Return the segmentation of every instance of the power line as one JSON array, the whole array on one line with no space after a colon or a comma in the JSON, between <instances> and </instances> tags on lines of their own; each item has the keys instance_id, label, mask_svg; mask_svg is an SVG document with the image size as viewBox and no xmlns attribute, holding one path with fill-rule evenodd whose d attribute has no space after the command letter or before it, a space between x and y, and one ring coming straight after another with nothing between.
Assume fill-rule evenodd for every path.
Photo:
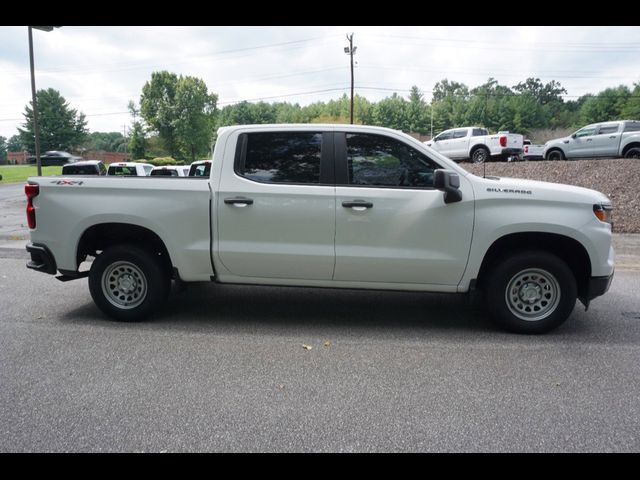
<instances>
[{"instance_id":1,"label":"power line","mask_svg":"<svg viewBox=\"0 0 640 480\"><path fill-rule=\"evenodd\" d=\"M340 88L333 88L318 90L301 92L286 94L270 96L259 97L248 99L236 100L223 102L219 102L218 105L226 105L239 103L246 102L259 101L277 98L283 98L297 96L338 91L344 91L349 89L349 87L342 87Z\"/></svg>"},{"instance_id":2,"label":"power line","mask_svg":"<svg viewBox=\"0 0 640 480\"><path fill-rule=\"evenodd\" d=\"M514 43L509 40L509 46L505 46L504 42L497 42L479 40L425 37L404 35L363 34L363 38L380 38L385 40L385 43L389 43L387 39L401 39L403 45L426 46L434 47L433 42L452 43L460 43L469 45L454 45L458 49L493 49L498 45L501 51L543 51L547 53L561 52L596 53L604 52L611 53L623 53L640 51L640 43L619 43L621 44L591 43L551 42L534 42L541 47L523 46L525 47L513 47ZM430 43L407 43L406 40L415 40L424 41Z\"/></svg>"},{"instance_id":3,"label":"power line","mask_svg":"<svg viewBox=\"0 0 640 480\"><path fill-rule=\"evenodd\" d=\"M239 55L229 56L229 54L274 48L288 50L304 47L303 43L307 43L319 40L325 40L337 37L339 35L328 35L330 36L316 37L292 41L234 49L224 50L205 54L193 55L184 55L167 59L166 57L158 61L162 63L146 64L141 64L139 60L134 62L118 62L103 64L93 64L65 65L58 67L38 69L38 75L55 75L55 74L72 72L76 75L88 75L97 73L132 70L150 68L165 68L171 65L191 63L207 58L222 56L226 56L222 60L226 60L239 58L250 55ZM24 75L24 70L5 70L0 72L1 74L10 75Z\"/></svg>"}]
</instances>

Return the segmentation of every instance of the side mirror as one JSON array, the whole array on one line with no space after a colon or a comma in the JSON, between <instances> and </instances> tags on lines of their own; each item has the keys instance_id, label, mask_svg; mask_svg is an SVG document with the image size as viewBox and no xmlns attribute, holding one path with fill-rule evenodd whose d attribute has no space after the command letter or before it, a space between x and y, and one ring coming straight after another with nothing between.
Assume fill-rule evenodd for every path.
<instances>
[{"instance_id":1,"label":"side mirror","mask_svg":"<svg viewBox=\"0 0 640 480\"><path fill-rule=\"evenodd\" d=\"M576 133L573 133L571 136L571 138L575 139L577 137Z\"/></svg>"},{"instance_id":2,"label":"side mirror","mask_svg":"<svg viewBox=\"0 0 640 480\"><path fill-rule=\"evenodd\" d=\"M435 188L444 192L444 200L445 204L458 202L462 200L462 193L459 189L460 185L460 180L458 174L447 170L437 169L434 173L434 186Z\"/></svg>"}]
</instances>

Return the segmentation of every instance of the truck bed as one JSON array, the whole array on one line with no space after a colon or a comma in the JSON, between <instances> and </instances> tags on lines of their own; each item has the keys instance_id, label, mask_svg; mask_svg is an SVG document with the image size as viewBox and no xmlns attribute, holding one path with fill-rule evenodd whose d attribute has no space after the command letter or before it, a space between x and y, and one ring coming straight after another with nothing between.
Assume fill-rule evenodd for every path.
<instances>
[{"instance_id":1,"label":"truck bed","mask_svg":"<svg viewBox=\"0 0 640 480\"><path fill-rule=\"evenodd\" d=\"M210 256L210 205L211 195L208 182L197 178L76 176L56 177L30 177L27 183L39 185L40 193L32 200L36 211L36 228L30 231L32 242L47 245L54 255L59 270L77 270L76 252L79 240L88 228L97 224L127 223L141 226L163 237L173 264L182 272L189 272L187 280L208 280L213 272ZM69 248L69 243L75 243L74 248ZM47 200L40 202L41 197Z\"/></svg>"}]
</instances>

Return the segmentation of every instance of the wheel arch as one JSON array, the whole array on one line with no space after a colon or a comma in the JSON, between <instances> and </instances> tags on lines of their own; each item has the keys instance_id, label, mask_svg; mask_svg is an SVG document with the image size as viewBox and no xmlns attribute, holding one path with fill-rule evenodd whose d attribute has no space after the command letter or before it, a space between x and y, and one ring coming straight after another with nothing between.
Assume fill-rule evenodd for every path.
<instances>
[{"instance_id":1,"label":"wheel arch","mask_svg":"<svg viewBox=\"0 0 640 480\"><path fill-rule=\"evenodd\" d=\"M471 147L470 154L471 157L476 150L480 149L483 149L487 151L490 156L490 152L491 154L489 147L484 144L480 143L478 143Z\"/></svg>"},{"instance_id":2,"label":"wheel arch","mask_svg":"<svg viewBox=\"0 0 640 480\"><path fill-rule=\"evenodd\" d=\"M489 147L484 144L480 143L475 145L470 149L469 154L469 161L473 163L475 163L473 157L476 152L480 150L484 150L486 153L486 157L484 161L486 161L490 160L491 156L491 151ZM477 162L480 163L482 162Z\"/></svg>"},{"instance_id":3,"label":"wheel arch","mask_svg":"<svg viewBox=\"0 0 640 480\"><path fill-rule=\"evenodd\" d=\"M549 156L552 152L557 151L561 154L562 158L565 159L567 158L565 153L562 148L558 146L555 146L550 148L546 151L544 155L544 159L547 160L549 159Z\"/></svg>"},{"instance_id":4,"label":"wheel arch","mask_svg":"<svg viewBox=\"0 0 640 480\"><path fill-rule=\"evenodd\" d=\"M565 261L575 277L578 290L578 296L582 297L586 295L591 274L591 263L589 255L585 247L577 240L560 234L541 232L520 232L505 235L494 241L484 255L477 278L477 287L482 288L492 267L503 258L520 251L531 250L542 250L555 255Z\"/></svg>"},{"instance_id":5,"label":"wheel arch","mask_svg":"<svg viewBox=\"0 0 640 480\"><path fill-rule=\"evenodd\" d=\"M623 158L627 153L627 152L633 148L640 148L640 142L634 142L627 144L623 149L622 153L621 151Z\"/></svg>"},{"instance_id":6,"label":"wheel arch","mask_svg":"<svg viewBox=\"0 0 640 480\"><path fill-rule=\"evenodd\" d=\"M102 251L112 246L125 244L134 245L142 249L160 257L162 265L171 273L173 263L168 250L164 242L156 233L149 229L138 225L124 223L108 222L93 225L85 230L80 237L76 254L77 266L89 255L96 256L98 251Z\"/></svg>"}]
</instances>

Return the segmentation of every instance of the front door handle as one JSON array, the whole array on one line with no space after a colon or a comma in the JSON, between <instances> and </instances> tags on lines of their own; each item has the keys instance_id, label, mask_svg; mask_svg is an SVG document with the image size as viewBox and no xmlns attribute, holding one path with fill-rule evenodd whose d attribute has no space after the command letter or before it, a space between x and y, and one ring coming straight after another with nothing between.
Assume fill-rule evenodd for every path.
<instances>
[{"instance_id":1,"label":"front door handle","mask_svg":"<svg viewBox=\"0 0 640 480\"><path fill-rule=\"evenodd\" d=\"M253 204L253 199L248 198L240 196L236 197L232 197L226 198L224 199L224 203L229 205L233 205L237 207L245 207Z\"/></svg>"},{"instance_id":2,"label":"front door handle","mask_svg":"<svg viewBox=\"0 0 640 480\"><path fill-rule=\"evenodd\" d=\"M616 135L608 137L611 139L613 139L618 138L615 136Z\"/></svg>"},{"instance_id":3,"label":"front door handle","mask_svg":"<svg viewBox=\"0 0 640 480\"><path fill-rule=\"evenodd\" d=\"M344 201L342 202L342 206L346 208L351 208L354 210L360 211L364 211L365 209L369 209L373 207L373 203L361 200L355 200L351 201Z\"/></svg>"},{"instance_id":4,"label":"front door handle","mask_svg":"<svg viewBox=\"0 0 640 480\"><path fill-rule=\"evenodd\" d=\"M588 139L585 141L590 142L592 141L592 139Z\"/></svg>"}]
</instances>

